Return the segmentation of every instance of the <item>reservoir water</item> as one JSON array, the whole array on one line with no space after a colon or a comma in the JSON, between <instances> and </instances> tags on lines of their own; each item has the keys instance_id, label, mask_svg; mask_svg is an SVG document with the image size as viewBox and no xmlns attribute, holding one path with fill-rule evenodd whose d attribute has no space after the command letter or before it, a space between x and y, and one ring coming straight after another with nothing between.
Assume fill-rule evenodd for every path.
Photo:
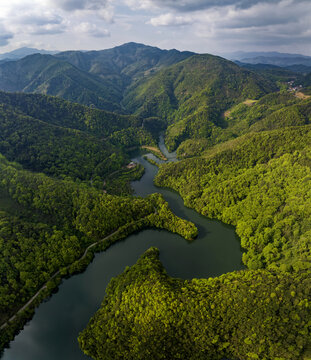
<instances>
[{"instance_id":1,"label":"reservoir water","mask_svg":"<svg viewBox=\"0 0 311 360\"><path fill-rule=\"evenodd\" d=\"M235 233L234 228L215 220L211 220L202 216L183 205L183 201L177 193L168 190L155 187L153 183L153 179L157 172L157 167L147 162L140 154L132 159L145 167L145 173L141 179L132 183L136 195L143 196L156 192L161 193L168 202L173 211L179 216L192 221L199 228L199 237L192 242L188 242L179 236L163 230L148 229L133 235L115 244L104 252L97 254L84 273L76 275L62 282L57 293L38 307L33 318L3 353L1 360L85 360L90 358L84 355L79 348L77 340L80 331L85 328L89 320L98 309L105 295L105 289L111 278L123 272L125 267L133 265L142 254L146 250L152 246L158 247L160 251L160 258L170 276L190 279L194 277L205 278L244 268L241 262L242 253L239 240ZM175 160L175 154L168 153L161 138L159 146L170 162Z\"/></svg>"}]
</instances>

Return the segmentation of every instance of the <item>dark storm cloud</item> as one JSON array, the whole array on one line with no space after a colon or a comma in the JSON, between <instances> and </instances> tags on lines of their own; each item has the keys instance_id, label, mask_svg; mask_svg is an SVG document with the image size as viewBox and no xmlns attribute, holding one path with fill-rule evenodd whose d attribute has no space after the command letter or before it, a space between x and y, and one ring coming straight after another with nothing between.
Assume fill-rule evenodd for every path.
<instances>
[{"instance_id":1,"label":"dark storm cloud","mask_svg":"<svg viewBox=\"0 0 311 360\"><path fill-rule=\"evenodd\" d=\"M81 10L85 9L90 10L97 10L106 7L108 1L104 0L54 0L52 4L56 5L62 9L68 11Z\"/></svg>"}]
</instances>

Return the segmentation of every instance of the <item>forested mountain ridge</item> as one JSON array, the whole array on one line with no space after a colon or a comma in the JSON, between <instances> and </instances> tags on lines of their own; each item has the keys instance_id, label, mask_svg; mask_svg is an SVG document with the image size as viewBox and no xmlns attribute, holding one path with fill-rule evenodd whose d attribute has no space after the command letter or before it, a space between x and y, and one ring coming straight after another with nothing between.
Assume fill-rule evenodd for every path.
<instances>
[{"instance_id":1,"label":"forested mountain ridge","mask_svg":"<svg viewBox=\"0 0 311 360\"><path fill-rule=\"evenodd\" d=\"M11 61L0 64L0 89L6 91L15 92L19 91L31 93L38 93L58 96L68 100L81 103L85 105L89 105L108 110L120 110L119 103L121 99L117 89L113 83L106 84L93 75L83 71L70 64L51 55L34 54L17 61Z\"/></svg>"},{"instance_id":2,"label":"forested mountain ridge","mask_svg":"<svg viewBox=\"0 0 311 360\"><path fill-rule=\"evenodd\" d=\"M169 126L166 133L166 143L171 150L175 149L180 143L188 138L209 138L215 129L223 127L222 120L222 112L232 105L248 98L256 99L263 95L276 89L275 85L260 76L241 68L235 64L222 58L210 55L195 55L190 58L164 69L152 77L142 80L128 89L122 104L131 112L144 116L158 116L164 118Z\"/></svg>"},{"instance_id":3,"label":"forested mountain ridge","mask_svg":"<svg viewBox=\"0 0 311 360\"><path fill-rule=\"evenodd\" d=\"M299 66L295 66L283 68L278 66L266 64L252 64L244 63L237 61L235 61L236 64L251 71L255 72L265 77L270 80L274 80L276 82L286 82L294 80L295 81L300 81L303 77L302 73L308 73L308 67L304 67L303 65Z\"/></svg>"},{"instance_id":4,"label":"forested mountain ridge","mask_svg":"<svg viewBox=\"0 0 311 360\"><path fill-rule=\"evenodd\" d=\"M88 51L84 52L74 51L61 52L55 56L72 64L78 68L105 79L112 79L124 88L132 81L136 79L144 76L149 73L153 73L164 67L166 67L183 60L188 57L192 56L194 53L187 51L181 52L177 50L163 50L158 48L132 42L109 49L98 51Z\"/></svg>"},{"instance_id":5,"label":"forested mountain ridge","mask_svg":"<svg viewBox=\"0 0 311 360\"><path fill-rule=\"evenodd\" d=\"M82 131L101 137L107 137L115 131L125 129L132 126L135 127L141 126L143 121L136 116L128 115L123 115L107 111L92 108L64 100L58 97L50 96L46 96L38 94L10 93L0 91L0 103L4 105L8 105L27 115L44 121L50 124Z\"/></svg>"},{"instance_id":6,"label":"forested mountain ridge","mask_svg":"<svg viewBox=\"0 0 311 360\"><path fill-rule=\"evenodd\" d=\"M120 147L113 145L107 138L116 131L133 127L139 128L142 124L136 117L119 115L71 103L58 98L32 94L14 94L0 92L0 152L6 156L10 161L17 161L27 169L38 172L44 172L48 175L58 177L69 176L73 179L84 181L99 180L104 181L105 176L125 165L129 162L129 157Z\"/></svg>"},{"instance_id":7,"label":"forested mountain ridge","mask_svg":"<svg viewBox=\"0 0 311 360\"><path fill-rule=\"evenodd\" d=\"M176 50L164 50L140 44L130 43L112 49L86 52L72 51L64 52L54 55L44 55L38 54L30 55L16 61L10 61L0 64L0 90L13 92L20 91L59 96L67 100L111 111L125 112L120 105L126 87L137 79L157 71L161 68L175 63L191 56L192 52L180 52Z\"/></svg>"}]
</instances>

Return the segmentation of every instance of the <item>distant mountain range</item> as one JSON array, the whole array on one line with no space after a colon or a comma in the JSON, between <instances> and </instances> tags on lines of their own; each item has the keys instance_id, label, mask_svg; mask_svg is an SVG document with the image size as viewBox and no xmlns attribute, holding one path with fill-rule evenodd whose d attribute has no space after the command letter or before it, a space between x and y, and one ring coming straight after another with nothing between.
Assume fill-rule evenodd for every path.
<instances>
[{"instance_id":1,"label":"distant mountain range","mask_svg":"<svg viewBox=\"0 0 311 360\"><path fill-rule=\"evenodd\" d=\"M57 54L58 57L71 63L79 68L93 73L111 75L111 70L110 65L114 65L113 68L125 68L134 62L138 64L133 68L129 68L124 72L133 75L150 69L151 61L156 69L159 65L170 64L174 63L174 57L181 52L174 50L162 50L157 48L131 42L114 48L98 51L68 51L62 52L26 47L22 47L6 53L0 54L0 64L7 61L14 60L18 60L30 55L36 54L53 55ZM226 59L243 63L254 64L267 64L284 67L300 65L311 67L311 56L297 54L274 52L254 52L236 51L238 52L229 53L222 55ZM187 57L195 53L186 51L182 53ZM137 56L144 59L141 63L137 62ZM148 53L149 63L146 60L146 53ZM167 56L162 57L165 51ZM100 62L101 66L95 66Z\"/></svg>"},{"instance_id":2,"label":"distant mountain range","mask_svg":"<svg viewBox=\"0 0 311 360\"><path fill-rule=\"evenodd\" d=\"M298 54L294 54L274 52L234 52L236 53L226 54L225 57L231 60L237 60L243 63L256 64L267 64L285 67L294 65L298 65L311 66L311 57L303 55Z\"/></svg>"},{"instance_id":3,"label":"distant mountain range","mask_svg":"<svg viewBox=\"0 0 311 360\"><path fill-rule=\"evenodd\" d=\"M34 48L23 47L14 50L10 52L5 52L7 53L0 54L0 61L18 60L26 56L38 53L43 54L55 54L59 51L50 51L41 49L41 50Z\"/></svg>"}]
</instances>

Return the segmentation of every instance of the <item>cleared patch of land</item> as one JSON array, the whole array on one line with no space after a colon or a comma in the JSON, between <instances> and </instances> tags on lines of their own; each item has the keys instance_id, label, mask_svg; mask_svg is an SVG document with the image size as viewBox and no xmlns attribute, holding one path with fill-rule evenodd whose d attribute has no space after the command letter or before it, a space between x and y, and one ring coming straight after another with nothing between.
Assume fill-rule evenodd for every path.
<instances>
[{"instance_id":1,"label":"cleared patch of land","mask_svg":"<svg viewBox=\"0 0 311 360\"><path fill-rule=\"evenodd\" d=\"M242 102L244 104L248 106L252 106L259 100L246 99L246 100ZM227 118L230 117L232 110L233 109L228 109L230 110L225 111L223 116L225 117L223 118Z\"/></svg>"},{"instance_id":2,"label":"cleared patch of land","mask_svg":"<svg viewBox=\"0 0 311 360\"><path fill-rule=\"evenodd\" d=\"M295 93L295 95L296 97L304 100L305 99L311 98L310 97L310 95L306 95L303 93L298 91L298 92Z\"/></svg>"},{"instance_id":3,"label":"cleared patch of land","mask_svg":"<svg viewBox=\"0 0 311 360\"><path fill-rule=\"evenodd\" d=\"M149 146L145 146L145 145L141 147L144 149L146 149L150 151L156 156L165 161L167 161L167 159L158 147Z\"/></svg>"},{"instance_id":4,"label":"cleared patch of land","mask_svg":"<svg viewBox=\"0 0 311 360\"><path fill-rule=\"evenodd\" d=\"M249 106L250 106L254 105L258 100L247 99L242 103Z\"/></svg>"},{"instance_id":5,"label":"cleared patch of land","mask_svg":"<svg viewBox=\"0 0 311 360\"><path fill-rule=\"evenodd\" d=\"M227 118L229 117L232 111L230 110L228 110L224 112L224 117Z\"/></svg>"}]
</instances>

